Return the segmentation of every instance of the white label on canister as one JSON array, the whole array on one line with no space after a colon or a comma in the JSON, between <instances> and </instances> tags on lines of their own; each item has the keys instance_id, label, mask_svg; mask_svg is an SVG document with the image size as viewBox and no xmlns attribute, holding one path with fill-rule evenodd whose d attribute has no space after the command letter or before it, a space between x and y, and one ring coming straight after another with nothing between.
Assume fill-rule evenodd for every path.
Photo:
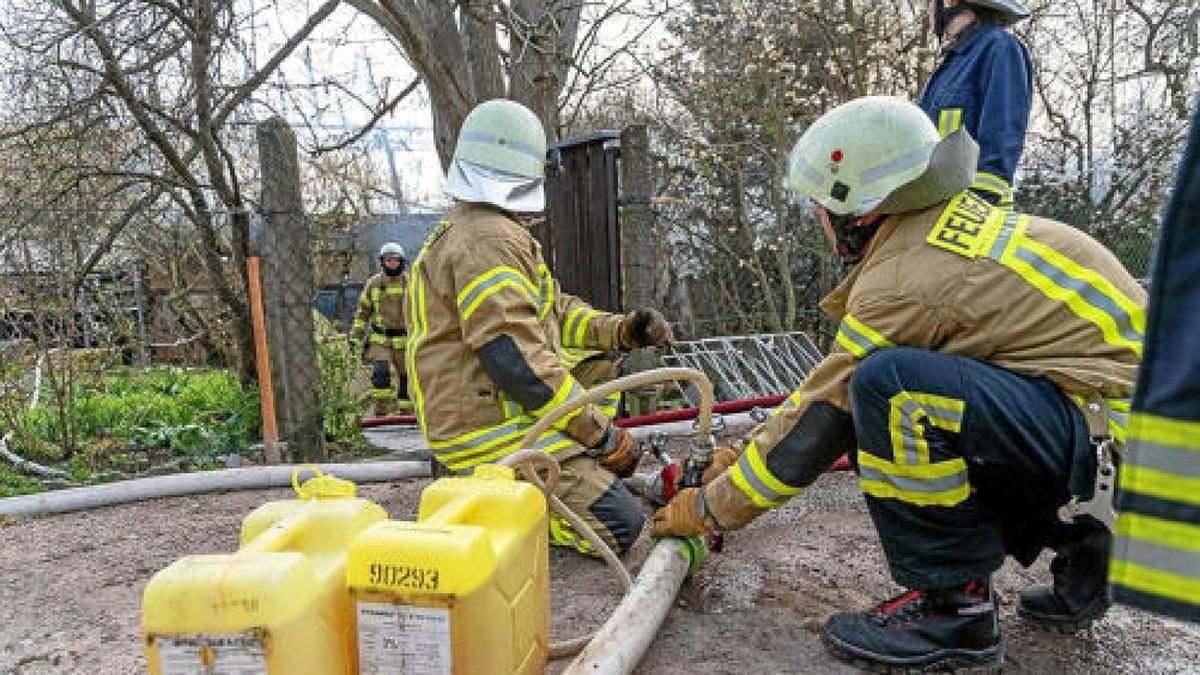
<instances>
[{"instance_id":1,"label":"white label on canister","mask_svg":"<svg viewBox=\"0 0 1200 675\"><path fill-rule=\"evenodd\" d=\"M449 675L452 670L450 631L450 613L448 609L399 605L383 603L359 602L357 607L358 625L358 647L360 675Z\"/></svg>"},{"instance_id":2,"label":"white label on canister","mask_svg":"<svg viewBox=\"0 0 1200 675\"><path fill-rule=\"evenodd\" d=\"M216 634L156 636L154 641L158 651L160 672L164 675L268 675L265 651L261 639L254 634Z\"/></svg>"}]
</instances>

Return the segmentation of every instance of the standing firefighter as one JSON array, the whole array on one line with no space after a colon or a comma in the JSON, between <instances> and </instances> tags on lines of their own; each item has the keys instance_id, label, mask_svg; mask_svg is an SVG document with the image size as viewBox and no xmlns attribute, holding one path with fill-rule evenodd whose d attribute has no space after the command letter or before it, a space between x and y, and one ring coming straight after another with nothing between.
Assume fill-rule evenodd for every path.
<instances>
[{"instance_id":1,"label":"standing firefighter","mask_svg":"<svg viewBox=\"0 0 1200 675\"><path fill-rule=\"evenodd\" d=\"M826 625L826 641L838 655L884 667L927 668L1000 664L1003 656L990 578L1008 554L1027 566L1045 546L1054 548L1053 585L1026 589L1018 602L1023 616L1049 624L1082 626L1102 615L1111 603L1104 584L1111 538L1102 498L1112 493L1093 489L1111 477L1115 446L1124 438L1124 415L1142 350L1145 292L1106 248L1070 226L992 206L969 190L978 149L964 129L941 138L917 106L891 97L867 97L839 106L819 119L801 137L792 153L788 180L793 191L810 199L826 233L856 267L843 284L822 302L822 309L841 322L833 349L785 404L749 438L742 455L704 488L683 490L655 516L655 534L686 534L743 527L760 514L799 494L841 454L853 448L863 491L894 581L911 589L865 613L836 614Z\"/></svg>"},{"instance_id":2,"label":"standing firefighter","mask_svg":"<svg viewBox=\"0 0 1200 675\"><path fill-rule=\"evenodd\" d=\"M379 252L379 260L382 270L367 281L360 296L358 309L351 332L351 347L357 352L367 345L366 357L372 364L372 395L375 415L382 416L392 411L393 402L398 401L400 409L411 409L404 359L408 333L407 329L408 321L405 298L408 276L405 272L405 252L398 243L384 243ZM391 371L394 367L398 386L392 388Z\"/></svg>"},{"instance_id":3,"label":"standing firefighter","mask_svg":"<svg viewBox=\"0 0 1200 675\"><path fill-rule=\"evenodd\" d=\"M493 100L477 106L464 121L447 178L447 191L456 201L430 235L413 265L409 297L413 325L406 358L420 427L437 459L451 470L462 470L497 460L517 450L522 437L538 418L583 391L570 369L578 363L580 350L605 351L667 344L672 331L658 311L641 308L624 317L595 310L579 299L562 292L542 257L540 247L518 216L544 210L544 160L548 145L541 123L531 111L513 101ZM557 494L610 544L623 553L639 535L644 521L640 506L618 477L631 475L641 455L637 443L599 408L590 404L560 420L536 441L536 449L555 455L562 468ZM551 519L551 542L590 553L590 544L555 517Z\"/></svg>"},{"instance_id":4,"label":"standing firefighter","mask_svg":"<svg viewBox=\"0 0 1200 675\"><path fill-rule=\"evenodd\" d=\"M920 95L919 105L932 119L943 137L961 128L966 129L980 148L976 174L969 188L988 202L1005 207L1012 207L1014 173L1023 149L1032 99L1032 66L1026 46L1005 28L1029 15L1029 10L1018 0L930 0L929 13L934 32L942 44L939 64Z\"/></svg>"}]
</instances>

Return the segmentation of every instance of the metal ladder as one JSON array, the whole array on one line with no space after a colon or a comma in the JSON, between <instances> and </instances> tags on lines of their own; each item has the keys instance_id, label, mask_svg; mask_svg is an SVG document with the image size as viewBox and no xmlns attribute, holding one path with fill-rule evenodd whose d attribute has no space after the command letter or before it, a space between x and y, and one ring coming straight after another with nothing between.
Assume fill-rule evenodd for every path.
<instances>
[{"instance_id":1,"label":"metal ladder","mask_svg":"<svg viewBox=\"0 0 1200 675\"><path fill-rule=\"evenodd\" d=\"M790 392L797 388L812 369L824 356L807 334L800 332L715 337L674 343L661 356L664 365L688 367L701 370L713 381L718 401L740 400ZM683 393L691 406L699 405L699 394L684 386Z\"/></svg>"}]
</instances>

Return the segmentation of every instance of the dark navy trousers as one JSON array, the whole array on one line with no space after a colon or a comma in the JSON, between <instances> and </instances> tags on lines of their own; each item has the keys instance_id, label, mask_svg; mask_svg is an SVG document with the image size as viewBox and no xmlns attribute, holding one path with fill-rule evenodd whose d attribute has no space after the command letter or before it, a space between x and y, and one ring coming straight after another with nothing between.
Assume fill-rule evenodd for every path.
<instances>
[{"instance_id":1,"label":"dark navy trousers","mask_svg":"<svg viewBox=\"0 0 1200 675\"><path fill-rule=\"evenodd\" d=\"M851 380L850 401L859 448L855 465L894 580L905 587L927 590L947 588L989 575L1011 554L1024 564L1030 564L1042 548L1070 541L1076 527L1059 524L1055 510L1073 494L1088 494L1095 469L1086 423L1077 406L1047 379L1021 374L970 358L897 346L875 352L862 361Z\"/></svg>"}]
</instances>

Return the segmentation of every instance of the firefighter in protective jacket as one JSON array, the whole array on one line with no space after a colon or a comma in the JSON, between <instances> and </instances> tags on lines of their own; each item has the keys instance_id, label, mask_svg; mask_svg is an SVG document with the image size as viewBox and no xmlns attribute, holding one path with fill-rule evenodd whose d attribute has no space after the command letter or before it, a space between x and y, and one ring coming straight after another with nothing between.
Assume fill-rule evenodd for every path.
<instances>
[{"instance_id":1,"label":"firefighter in protective jacket","mask_svg":"<svg viewBox=\"0 0 1200 675\"><path fill-rule=\"evenodd\" d=\"M358 309L351 331L351 347L357 353L366 345L366 358L372 365L371 381L375 415L382 416L391 412L393 403L398 401L400 409L411 409L404 363L404 354L407 341L407 310L404 296L408 280L405 270L405 256L403 248L397 243L384 243L379 252L381 271L368 280L360 295ZM393 390L391 380L392 368L396 374L397 386Z\"/></svg>"},{"instance_id":2,"label":"firefighter in protective jacket","mask_svg":"<svg viewBox=\"0 0 1200 675\"><path fill-rule=\"evenodd\" d=\"M1007 27L1030 14L1020 0L930 0L930 14L934 32L941 42L938 66L921 92L918 104L931 118L943 137L960 128L966 129L980 148L975 177L970 188L988 202L1010 208L1013 201L1013 179L1024 145L1032 99L1032 64L1027 48Z\"/></svg>"},{"instance_id":3,"label":"firefighter in protective jacket","mask_svg":"<svg viewBox=\"0 0 1200 675\"><path fill-rule=\"evenodd\" d=\"M1142 351L1145 293L1111 252L1085 234L1064 224L995 207L969 191L978 149L964 129L943 137L918 107L896 98L866 97L840 106L821 117L801 137L791 155L790 189L812 200L822 227L855 269L821 306L840 323L835 345L798 390L737 449L717 453L728 468L702 488L684 489L654 517L656 536L737 528L799 494L841 454L851 452L893 579L912 590L867 612L836 615L826 625L826 641L838 655L891 668L932 668L997 664L1003 658L990 578L1008 554L1029 565L1044 546L1056 549L1053 584L1022 591L1019 612L1034 621L1082 626L1103 614L1111 602L1104 583L1112 534L1096 518L1065 519L1059 511L1073 496L1087 500L1124 436L1124 419Z\"/></svg>"},{"instance_id":4,"label":"firefighter in protective jacket","mask_svg":"<svg viewBox=\"0 0 1200 675\"><path fill-rule=\"evenodd\" d=\"M447 191L456 201L430 235L412 267L409 294L412 324L407 353L411 390L422 431L440 464L457 471L498 460L518 449L519 441L537 419L583 390L571 371L582 353L667 344L672 331L659 311L644 309L622 316L595 310L585 302L562 291L542 257L540 247L518 216L544 210L544 161L548 145L539 119L523 105L507 100L491 100L476 107L464 121L447 178ZM633 473L641 451L627 431L614 426L608 413L590 404L560 420L538 440L535 448L554 455L562 467L558 495L612 546L624 553L640 533L644 520L639 504L618 478ZM551 542L591 553L591 544L552 514Z\"/></svg>"}]
</instances>

